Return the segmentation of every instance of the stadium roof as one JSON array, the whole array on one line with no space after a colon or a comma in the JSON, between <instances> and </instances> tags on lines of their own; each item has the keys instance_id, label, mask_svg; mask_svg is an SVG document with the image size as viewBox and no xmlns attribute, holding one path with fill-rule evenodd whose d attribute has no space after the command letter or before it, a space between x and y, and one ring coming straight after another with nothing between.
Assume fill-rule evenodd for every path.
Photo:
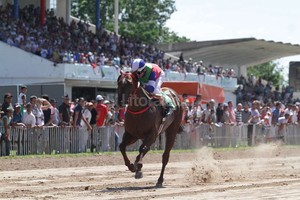
<instances>
[{"instance_id":1,"label":"stadium roof","mask_svg":"<svg viewBox=\"0 0 300 200\"><path fill-rule=\"evenodd\" d=\"M271 41L267 41L262 39L250 38L243 38L241 39L234 39L222 40L206 41L196 42L198 41L191 42L168 44L157 44L158 49L165 51L169 56L174 58L179 56L182 51L185 60L192 58L194 63L202 60L206 65L209 64L225 66L250 66L263 63L281 58L300 54L300 46L288 43L277 42Z\"/></svg>"}]
</instances>

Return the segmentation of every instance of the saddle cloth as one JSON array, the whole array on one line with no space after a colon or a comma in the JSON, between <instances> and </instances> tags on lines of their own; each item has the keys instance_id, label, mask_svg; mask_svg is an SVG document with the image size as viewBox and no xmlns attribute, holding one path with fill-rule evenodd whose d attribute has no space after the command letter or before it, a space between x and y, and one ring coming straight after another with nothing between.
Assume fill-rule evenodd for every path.
<instances>
[{"instance_id":1,"label":"saddle cloth","mask_svg":"<svg viewBox=\"0 0 300 200\"><path fill-rule=\"evenodd\" d=\"M177 105L178 107L178 101L176 101L176 97L177 98L175 94L168 88L161 88L161 92L164 100L167 106L173 108L174 110Z\"/></svg>"}]
</instances>

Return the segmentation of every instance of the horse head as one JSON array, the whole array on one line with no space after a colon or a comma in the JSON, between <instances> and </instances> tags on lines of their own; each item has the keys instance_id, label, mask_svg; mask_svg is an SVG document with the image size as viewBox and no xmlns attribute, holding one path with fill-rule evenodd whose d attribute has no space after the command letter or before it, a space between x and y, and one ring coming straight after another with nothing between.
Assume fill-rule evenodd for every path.
<instances>
[{"instance_id":1,"label":"horse head","mask_svg":"<svg viewBox=\"0 0 300 200\"><path fill-rule=\"evenodd\" d=\"M117 80L117 84L118 100L118 105L122 107L126 105L124 104L128 104L129 97L132 96L138 87L138 80L135 74L129 72L125 72L121 71L121 73Z\"/></svg>"}]
</instances>

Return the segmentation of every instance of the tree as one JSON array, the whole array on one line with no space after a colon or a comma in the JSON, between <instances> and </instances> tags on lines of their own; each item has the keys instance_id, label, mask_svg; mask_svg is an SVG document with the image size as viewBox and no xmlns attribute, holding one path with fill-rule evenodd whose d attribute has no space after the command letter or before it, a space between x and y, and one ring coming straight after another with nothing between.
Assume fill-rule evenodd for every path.
<instances>
[{"instance_id":1,"label":"tree","mask_svg":"<svg viewBox=\"0 0 300 200\"><path fill-rule=\"evenodd\" d=\"M282 84L283 84L284 79L282 73L282 67L279 66L279 63L276 63L272 61L265 63L249 67L247 70L247 73L248 77L251 73L252 74L257 77L265 80L268 81L272 82L274 86L278 86Z\"/></svg>"},{"instance_id":2,"label":"tree","mask_svg":"<svg viewBox=\"0 0 300 200\"><path fill-rule=\"evenodd\" d=\"M73 16L77 17L82 20L87 21L93 24L97 23L96 22L96 0L72 0L71 13ZM100 15L101 23L102 27L105 27L105 24L113 17L114 7L114 1L112 0L101 0L100 3Z\"/></svg>"},{"instance_id":3,"label":"tree","mask_svg":"<svg viewBox=\"0 0 300 200\"><path fill-rule=\"evenodd\" d=\"M166 27L163 27L162 34L160 36L159 41L156 42L161 43L173 43L188 42L191 40L185 37L186 36L181 37L177 35L178 34L173 31L170 31L170 29Z\"/></svg>"},{"instance_id":4,"label":"tree","mask_svg":"<svg viewBox=\"0 0 300 200\"><path fill-rule=\"evenodd\" d=\"M185 37L180 37L175 33L164 27L166 22L176 10L175 4L175 0L119 0L119 6L120 10L118 18L119 18L119 34L123 36L148 43L167 42L177 42L190 41ZM96 0L73 0L72 7L72 15L81 19L89 21L91 23L95 24L96 21L95 16L95 8ZM100 0L100 10L101 26L106 28L108 30L113 31L114 15L114 1L110 0Z\"/></svg>"},{"instance_id":5,"label":"tree","mask_svg":"<svg viewBox=\"0 0 300 200\"><path fill-rule=\"evenodd\" d=\"M157 42L162 34L164 25L171 15L176 9L174 0L138 0L140 1L132 0L121 0L120 7L121 7L120 22L120 34L128 37L135 38L144 42L152 43Z\"/></svg>"}]
</instances>

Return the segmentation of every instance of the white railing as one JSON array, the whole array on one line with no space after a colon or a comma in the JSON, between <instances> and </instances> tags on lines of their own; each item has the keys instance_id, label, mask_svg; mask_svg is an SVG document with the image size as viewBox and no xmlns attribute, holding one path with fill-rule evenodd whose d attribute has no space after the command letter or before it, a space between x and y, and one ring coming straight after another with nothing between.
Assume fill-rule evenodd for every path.
<instances>
[{"instance_id":1,"label":"white railing","mask_svg":"<svg viewBox=\"0 0 300 200\"><path fill-rule=\"evenodd\" d=\"M218 77L215 75L199 75L195 73L186 73L186 74L173 71L167 71L166 74L166 79L169 81L194 81L205 84L221 87L225 89L228 89L235 90L237 85L237 78L229 77Z\"/></svg>"},{"instance_id":2,"label":"white railing","mask_svg":"<svg viewBox=\"0 0 300 200\"><path fill-rule=\"evenodd\" d=\"M98 66L94 69L88 64L58 64L65 68L65 78L70 79L86 80L109 81L116 81L118 76L120 73L118 69L114 67L110 66ZM237 85L237 78L229 77L218 77L215 75L199 75L195 73L181 73L173 71L166 71L166 81L195 81L201 83L220 87L231 90L235 90ZM124 71L130 71L130 68L125 68Z\"/></svg>"},{"instance_id":3,"label":"white railing","mask_svg":"<svg viewBox=\"0 0 300 200\"><path fill-rule=\"evenodd\" d=\"M47 154L56 153L75 153L91 151L95 152L114 151L118 151L118 146L121 142L124 131L124 126L95 127L90 133L82 129L70 127L50 127L34 128L30 129L17 127L10 129L9 140L5 140L3 136L0 143L0 155L6 155L7 146L10 151L10 155ZM243 125L239 126L223 125L222 127L216 126L212 126L205 124L199 125L185 125L185 131L177 135L173 149L193 149L205 146L209 146L217 148L222 147L227 147L250 146L279 140L288 145L300 145L300 125L291 124L286 126L279 134L278 127L267 127L256 125ZM165 141L165 137L162 133L150 149L164 149ZM141 140L126 148L130 151L140 149ZM3 127L0 127L0 132L4 133Z\"/></svg>"}]
</instances>

